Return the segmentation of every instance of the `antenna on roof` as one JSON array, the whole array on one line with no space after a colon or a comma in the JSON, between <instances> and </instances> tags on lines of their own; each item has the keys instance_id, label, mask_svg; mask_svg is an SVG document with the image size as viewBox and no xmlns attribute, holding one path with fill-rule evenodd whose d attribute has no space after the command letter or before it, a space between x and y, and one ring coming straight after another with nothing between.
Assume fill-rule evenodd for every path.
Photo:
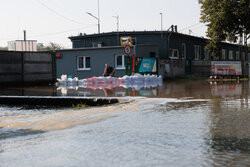
<instances>
[{"instance_id":1,"label":"antenna on roof","mask_svg":"<svg viewBox=\"0 0 250 167\"><path fill-rule=\"evenodd\" d=\"M189 30L189 35L191 35L192 34L192 30L190 28Z\"/></svg>"}]
</instances>

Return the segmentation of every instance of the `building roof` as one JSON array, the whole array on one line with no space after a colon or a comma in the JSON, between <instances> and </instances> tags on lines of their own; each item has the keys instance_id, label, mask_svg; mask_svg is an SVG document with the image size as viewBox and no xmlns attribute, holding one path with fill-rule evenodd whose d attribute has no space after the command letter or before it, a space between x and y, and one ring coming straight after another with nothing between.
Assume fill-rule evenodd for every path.
<instances>
[{"instance_id":1,"label":"building roof","mask_svg":"<svg viewBox=\"0 0 250 167\"><path fill-rule=\"evenodd\" d=\"M33 42L37 42L37 40L15 40L13 41L8 41L11 42L22 41Z\"/></svg>"},{"instance_id":2,"label":"building roof","mask_svg":"<svg viewBox=\"0 0 250 167\"><path fill-rule=\"evenodd\" d=\"M195 36L181 33L177 32L169 31L121 31L117 32L108 32L97 34L85 34L80 33L80 35L76 36L67 37L71 40L78 40L92 38L104 37L111 36L117 36L115 35L119 34L119 36L126 36L131 35L129 36L138 35L158 35L160 36L162 32L163 34L164 35L169 34L173 34L186 37L187 38L194 38L202 40L211 40L208 38ZM226 41L224 41L221 43L232 45L237 45L239 44L230 43Z\"/></svg>"},{"instance_id":3,"label":"building roof","mask_svg":"<svg viewBox=\"0 0 250 167\"><path fill-rule=\"evenodd\" d=\"M81 51L92 50L96 50L111 49L118 49L122 48L123 50L124 46L103 46L101 47L89 47L79 48L65 49L55 50L56 52L63 51ZM136 47L146 47L150 46L155 47L159 47L159 45L143 44L139 44L141 45L136 45Z\"/></svg>"}]
</instances>

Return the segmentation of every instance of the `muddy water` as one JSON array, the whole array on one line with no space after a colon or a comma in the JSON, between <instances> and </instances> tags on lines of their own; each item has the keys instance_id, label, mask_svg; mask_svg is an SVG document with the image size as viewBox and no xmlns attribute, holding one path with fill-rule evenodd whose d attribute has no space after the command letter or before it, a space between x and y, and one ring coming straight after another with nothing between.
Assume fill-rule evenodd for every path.
<instances>
[{"instance_id":1,"label":"muddy water","mask_svg":"<svg viewBox=\"0 0 250 167\"><path fill-rule=\"evenodd\" d=\"M0 106L0 166L127 166L250 166L250 82L246 81L238 83L233 82L221 83L209 83L205 81L180 81L178 82L166 82L162 88L154 89L135 90L118 89L105 91L101 90L73 89L58 89L54 87L47 87L13 88L0 90L1 94L24 95L83 96L114 96L118 97L129 96L129 102L110 106L77 109L73 108L60 108L56 109L50 108L36 109L11 106Z\"/></svg>"}]
</instances>

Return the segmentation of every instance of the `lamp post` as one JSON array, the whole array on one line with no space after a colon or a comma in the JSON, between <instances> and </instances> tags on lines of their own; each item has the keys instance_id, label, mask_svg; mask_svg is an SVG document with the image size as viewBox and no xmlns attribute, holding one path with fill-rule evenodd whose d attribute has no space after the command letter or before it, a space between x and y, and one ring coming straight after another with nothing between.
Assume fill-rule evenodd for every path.
<instances>
[{"instance_id":1,"label":"lamp post","mask_svg":"<svg viewBox=\"0 0 250 167\"><path fill-rule=\"evenodd\" d=\"M117 22L117 44L118 46L120 41L119 38L119 15L115 16L112 17L116 18Z\"/></svg>"},{"instance_id":2,"label":"lamp post","mask_svg":"<svg viewBox=\"0 0 250 167\"><path fill-rule=\"evenodd\" d=\"M112 17L116 18L117 24L117 33L119 30L119 15L115 16Z\"/></svg>"},{"instance_id":3,"label":"lamp post","mask_svg":"<svg viewBox=\"0 0 250 167\"><path fill-rule=\"evenodd\" d=\"M98 32L100 35L100 11L99 4L99 0L98 1L98 17L94 16L92 13L86 12L86 13L94 18L98 21Z\"/></svg>"}]
</instances>

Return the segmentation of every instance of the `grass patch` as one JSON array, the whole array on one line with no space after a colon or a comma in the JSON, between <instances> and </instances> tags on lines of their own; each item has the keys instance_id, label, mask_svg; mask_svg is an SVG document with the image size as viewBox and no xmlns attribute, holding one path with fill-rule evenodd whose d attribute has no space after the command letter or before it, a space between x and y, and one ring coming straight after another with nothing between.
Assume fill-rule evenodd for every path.
<instances>
[{"instance_id":1,"label":"grass patch","mask_svg":"<svg viewBox=\"0 0 250 167\"><path fill-rule=\"evenodd\" d=\"M89 106L85 104L81 103L75 105L73 104L72 103L73 110L78 110L88 108Z\"/></svg>"}]
</instances>

